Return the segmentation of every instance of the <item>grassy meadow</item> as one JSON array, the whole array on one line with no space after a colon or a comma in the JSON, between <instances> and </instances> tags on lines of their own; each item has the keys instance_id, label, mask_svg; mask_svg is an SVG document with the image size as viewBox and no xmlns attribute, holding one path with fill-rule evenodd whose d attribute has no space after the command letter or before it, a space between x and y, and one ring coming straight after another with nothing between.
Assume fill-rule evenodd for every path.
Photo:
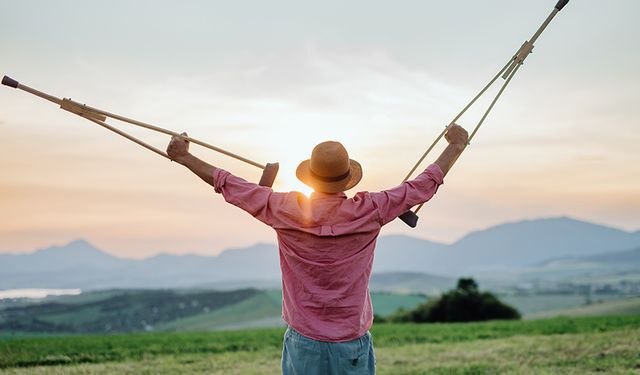
<instances>
[{"instance_id":1,"label":"grassy meadow","mask_svg":"<svg viewBox=\"0 0 640 375\"><path fill-rule=\"evenodd\" d=\"M513 321L458 324L374 324L373 331L379 374L517 374L639 374L640 368L640 315L611 317L557 318L547 320ZM283 328L195 333L145 333L93 336L63 336L6 338L0 340L0 372L8 374L278 374Z\"/></svg>"}]
</instances>

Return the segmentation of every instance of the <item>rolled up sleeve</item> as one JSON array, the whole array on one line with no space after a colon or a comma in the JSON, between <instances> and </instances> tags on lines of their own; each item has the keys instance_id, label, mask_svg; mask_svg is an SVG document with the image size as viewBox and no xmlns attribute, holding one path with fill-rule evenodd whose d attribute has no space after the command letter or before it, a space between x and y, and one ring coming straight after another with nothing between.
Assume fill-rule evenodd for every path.
<instances>
[{"instance_id":1,"label":"rolled up sleeve","mask_svg":"<svg viewBox=\"0 0 640 375\"><path fill-rule=\"evenodd\" d=\"M385 225L393 220L397 217L415 206L428 201L434 196L437 191L439 186L443 184L444 174L440 167L436 164L430 164L427 169L414 179L405 182L394 188L370 194L379 211L381 225Z\"/></svg>"},{"instance_id":2,"label":"rolled up sleeve","mask_svg":"<svg viewBox=\"0 0 640 375\"><path fill-rule=\"evenodd\" d=\"M270 188L249 182L224 170L217 168L214 172L213 176L215 192L222 194L226 202L236 206L247 212L257 219L270 226L274 223L273 213L271 209L278 199L278 193L276 193Z\"/></svg>"}]
</instances>

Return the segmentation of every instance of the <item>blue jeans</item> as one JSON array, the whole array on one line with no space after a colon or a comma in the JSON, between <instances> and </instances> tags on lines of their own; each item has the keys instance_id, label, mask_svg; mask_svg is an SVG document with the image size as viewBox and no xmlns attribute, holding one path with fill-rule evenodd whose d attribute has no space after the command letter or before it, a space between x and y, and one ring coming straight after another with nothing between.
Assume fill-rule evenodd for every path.
<instances>
[{"instance_id":1,"label":"blue jeans","mask_svg":"<svg viewBox=\"0 0 640 375\"><path fill-rule=\"evenodd\" d=\"M338 374L342 375L357 374L375 374L375 358L372 339L369 332L359 338L346 342L335 343L319 341L305 337L290 327L285 331L282 358L282 375L327 375Z\"/></svg>"}]
</instances>

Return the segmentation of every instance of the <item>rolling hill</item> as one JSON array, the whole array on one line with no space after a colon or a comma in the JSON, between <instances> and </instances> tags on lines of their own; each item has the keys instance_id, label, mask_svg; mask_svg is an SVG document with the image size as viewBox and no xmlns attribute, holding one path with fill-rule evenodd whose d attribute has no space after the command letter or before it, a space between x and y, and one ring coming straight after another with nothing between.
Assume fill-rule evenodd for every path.
<instances>
[{"instance_id":1,"label":"rolling hill","mask_svg":"<svg viewBox=\"0 0 640 375\"><path fill-rule=\"evenodd\" d=\"M586 256L577 256L557 258L551 259L536 265L519 270L519 276L521 280L536 280L558 281L571 279L572 281L593 284L604 284L613 282L616 278L632 280L640 278L640 248L618 251Z\"/></svg>"},{"instance_id":2,"label":"rolling hill","mask_svg":"<svg viewBox=\"0 0 640 375\"><path fill-rule=\"evenodd\" d=\"M282 326L281 311L281 292L277 290L244 289L232 291L189 289L177 290L113 290L83 293L75 296L49 297L41 301L22 303L0 309L0 332L27 333L100 333L158 331L203 331ZM372 293L372 300L376 314L389 315L399 308L410 309L425 301L425 296L412 294Z\"/></svg>"},{"instance_id":3,"label":"rolling hill","mask_svg":"<svg viewBox=\"0 0 640 375\"><path fill-rule=\"evenodd\" d=\"M526 317L529 319L542 319L561 316L570 317L603 316L636 316L640 315L640 297L632 298L619 300L607 301L600 303L595 303L587 305L575 306L566 308L540 312Z\"/></svg>"}]
</instances>

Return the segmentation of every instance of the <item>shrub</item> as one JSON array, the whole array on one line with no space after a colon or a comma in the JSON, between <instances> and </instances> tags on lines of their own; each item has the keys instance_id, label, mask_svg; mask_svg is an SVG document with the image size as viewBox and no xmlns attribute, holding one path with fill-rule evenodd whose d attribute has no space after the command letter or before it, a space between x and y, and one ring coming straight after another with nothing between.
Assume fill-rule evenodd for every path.
<instances>
[{"instance_id":1,"label":"shrub","mask_svg":"<svg viewBox=\"0 0 640 375\"><path fill-rule=\"evenodd\" d=\"M403 313L396 314L393 319L395 321L408 322L464 322L494 320L501 320L518 319L521 317L519 312L514 308L501 302L496 296L488 292L479 292L478 285L472 278L460 278L456 288L446 293L439 298L427 302L420 305L413 310Z\"/></svg>"}]
</instances>

